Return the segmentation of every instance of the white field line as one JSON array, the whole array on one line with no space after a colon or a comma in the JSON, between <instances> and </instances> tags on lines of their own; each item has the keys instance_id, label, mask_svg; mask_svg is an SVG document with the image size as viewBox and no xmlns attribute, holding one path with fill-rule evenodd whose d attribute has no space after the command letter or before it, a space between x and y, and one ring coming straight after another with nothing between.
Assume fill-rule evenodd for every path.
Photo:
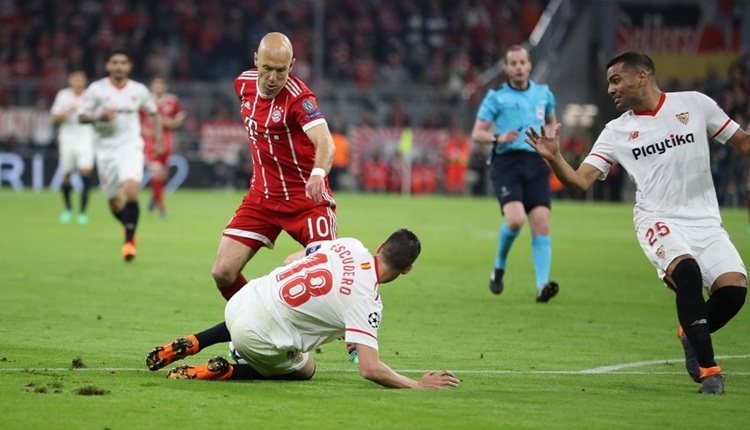
<instances>
[{"instance_id":1,"label":"white field line","mask_svg":"<svg viewBox=\"0 0 750 430\"><path fill-rule=\"evenodd\" d=\"M641 375L674 374L683 374L684 370L672 372L660 371L621 371L627 369L670 363L668 364L684 363L684 359L668 359L666 360L656 360L625 363L588 369L567 371L553 370L533 370L525 371L503 370L451 370L456 374L564 374L608 374L606 373ZM146 368L112 367L80 368L76 369L67 367L53 368L32 368L0 368L0 372L10 373L17 372L50 372L83 371L115 372L122 371L149 372ZM318 369L317 372L324 373L355 373L359 370L352 364L352 367L335 369ZM750 355L727 355L715 357L720 360L737 359L749 359ZM407 373L425 373L428 369L397 369L398 372ZM750 375L750 372L724 372L728 375Z\"/></svg>"},{"instance_id":2,"label":"white field line","mask_svg":"<svg viewBox=\"0 0 750 430\"><path fill-rule=\"evenodd\" d=\"M608 366L604 366L591 369L586 369L575 373L593 374L598 373L609 373L624 369L641 367L666 363L684 363L684 359L674 359L672 360L657 360L626 363ZM750 358L750 355L737 355L733 356L716 356L715 358L720 360L723 359L745 359Z\"/></svg>"}]
</instances>

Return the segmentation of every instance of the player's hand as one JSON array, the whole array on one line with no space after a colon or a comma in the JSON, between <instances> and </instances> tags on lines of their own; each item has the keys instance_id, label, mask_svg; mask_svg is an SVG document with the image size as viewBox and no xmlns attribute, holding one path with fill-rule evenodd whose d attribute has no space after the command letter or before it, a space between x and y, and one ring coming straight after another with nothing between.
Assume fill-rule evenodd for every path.
<instances>
[{"instance_id":1,"label":"player's hand","mask_svg":"<svg viewBox=\"0 0 750 430\"><path fill-rule=\"evenodd\" d=\"M514 142L517 138L519 134L519 131L515 130L510 130L500 135L500 140L504 143L510 143Z\"/></svg>"},{"instance_id":2,"label":"player's hand","mask_svg":"<svg viewBox=\"0 0 750 430\"><path fill-rule=\"evenodd\" d=\"M306 251L305 250L301 250L293 253L287 256L284 261L284 265L287 265L293 262L305 257L306 253Z\"/></svg>"},{"instance_id":3,"label":"player's hand","mask_svg":"<svg viewBox=\"0 0 750 430\"><path fill-rule=\"evenodd\" d=\"M446 370L441 371L431 371L424 374L419 383L419 388L432 389L443 389L449 387L458 387L459 381L452 372Z\"/></svg>"},{"instance_id":4,"label":"player's hand","mask_svg":"<svg viewBox=\"0 0 750 430\"><path fill-rule=\"evenodd\" d=\"M105 109L100 117L99 116L99 121L109 122L113 120L115 117L115 113L113 110L109 109Z\"/></svg>"},{"instance_id":5,"label":"player's hand","mask_svg":"<svg viewBox=\"0 0 750 430\"><path fill-rule=\"evenodd\" d=\"M320 203L322 200L323 194L325 190L325 185L324 176L314 175L309 178L305 188L307 198L311 199L316 203Z\"/></svg>"},{"instance_id":6,"label":"player's hand","mask_svg":"<svg viewBox=\"0 0 750 430\"><path fill-rule=\"evenodd\" d=\"M523 140L528 144L531 145L542 157L548 160L552 160L559 155L560 144L559 139L559 132L561 127L561 123L557 123L550 132L549 128L545 125L541 126L540 134L531 126L525 133L527 137Z\"/></svg>"}]
</instances>

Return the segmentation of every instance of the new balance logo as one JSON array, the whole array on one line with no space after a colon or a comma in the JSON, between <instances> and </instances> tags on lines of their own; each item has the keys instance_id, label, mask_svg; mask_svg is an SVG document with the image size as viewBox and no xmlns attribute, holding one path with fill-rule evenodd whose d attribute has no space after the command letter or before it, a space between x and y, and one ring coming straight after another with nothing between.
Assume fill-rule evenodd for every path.
<instances>
[{"instance_id":1,"label":"new balance logo","mask_svg":"<svg viewBox=\"0 0 750 430\"><path fill-rule=\"evenodd\" d=\"M639 136L639 131L635 131L631 133L628 140L633 140L638 138Z\"/></svg>"},{"instance_id":2,"label":"new balance logo","mask_svg":"<svg viewBox=\"0 0 750 430\"><path fill-rule=\"evenodd\" d=\"M700 320L696 320L691 323L691 326L693 326L707 324L707 320L705 319L698 319Z\"/></svg>"}]
</instances>

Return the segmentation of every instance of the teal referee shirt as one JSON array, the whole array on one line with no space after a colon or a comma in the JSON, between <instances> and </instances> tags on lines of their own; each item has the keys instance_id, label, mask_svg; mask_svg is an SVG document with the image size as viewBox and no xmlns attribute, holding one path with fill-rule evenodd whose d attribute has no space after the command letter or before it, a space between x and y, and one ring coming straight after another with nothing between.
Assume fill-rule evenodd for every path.
<instances>
[{"instance_id":1,"label":"teal referee shirt","mask_svg":"<svg viewBox=\"0 0 750 430\"><path fill-rule=\"evenodd\" d=\"M514 129L520 133L514 142L495 146L495 154L501 154L514 151L521 151L536 152L533 148L524 141L526 137L524 132L531 126L538 130L545 124L545 117L555 113L555 99L547 84L541 84L530 80L527 88L523 90L518 90L511 87L507 82L497 89L490 90L482 101L476 117L481 120L494 123L496 133L501 134Z\"/></svg>"}]
</instances>

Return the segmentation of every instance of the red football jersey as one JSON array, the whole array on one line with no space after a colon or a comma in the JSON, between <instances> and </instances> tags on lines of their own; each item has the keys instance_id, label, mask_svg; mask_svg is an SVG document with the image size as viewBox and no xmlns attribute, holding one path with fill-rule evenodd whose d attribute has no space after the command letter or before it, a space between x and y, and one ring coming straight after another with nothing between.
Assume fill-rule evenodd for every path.
<instances>
[{"instance_id":1,"label":"red football jersey","mask_svg":"<svg viewBox=\"0 0 750 430\"><path fill-rule=\"evenodd\" d=\"M177 96L171 93L167 93L162 96L160 100L156 101L159 115L162 119L167 118L173 119L184 114ZM153 126L149 115L142 113L142 133L144 137L145 147L145 153L149 159L153 158L154 140ZM163 127L163 153L168 154L172 153L173 141L173 129L165 127Z\"/></svg>"},{"instance_id":2,"label":"red football jersey","mask_svg":"<svg viewBox=\"0 0 750 430\"><path fill-rule=\"evenodd\" d=\"M263 97L258 90L258 78L257 69L251 69L244 72L235 79L235 90L241 104L241 116L248 133L250 149L254 165L250 186L255 191L267 198L277 200L288 200L305 196L305 185L314 165L315 157L315 146L305 133L310 128L326 123L324 115L319 110L315 96L300 79L290 74L284 88L273 98Z\"/></svg>"}]
</instances>

